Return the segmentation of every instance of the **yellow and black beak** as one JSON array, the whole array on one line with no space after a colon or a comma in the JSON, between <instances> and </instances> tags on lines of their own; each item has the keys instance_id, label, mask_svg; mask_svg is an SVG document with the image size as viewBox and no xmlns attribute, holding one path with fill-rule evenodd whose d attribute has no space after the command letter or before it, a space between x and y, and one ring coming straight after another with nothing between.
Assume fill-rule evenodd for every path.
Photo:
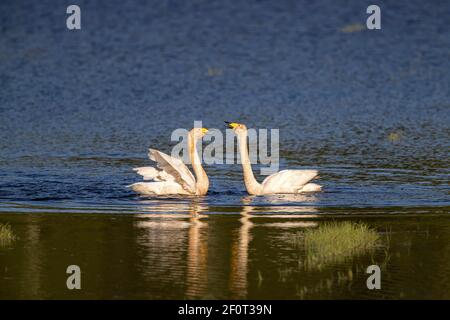
<instances>
[{"instance_id":1,"label":"yellow and black beak","mask_svg":"<svg viewBox=\"0 0 450 320\"><path fill-rule=\"evenodd\" d=\"M206 134L208 131L208 129L206 128L201 128L201 130L202 134Z\"/></svg>"},{"instance_id":2,"label":"yellow and black beak","mask_svg":"<svg viewBox=\"0 0 450 320\"><path fill-rule=\"evenodd\" d=\"M233 122L224 121L225 123L226 125L227 123L228 128L234 129L240 124Z\"/></svg>"}]
</instances>

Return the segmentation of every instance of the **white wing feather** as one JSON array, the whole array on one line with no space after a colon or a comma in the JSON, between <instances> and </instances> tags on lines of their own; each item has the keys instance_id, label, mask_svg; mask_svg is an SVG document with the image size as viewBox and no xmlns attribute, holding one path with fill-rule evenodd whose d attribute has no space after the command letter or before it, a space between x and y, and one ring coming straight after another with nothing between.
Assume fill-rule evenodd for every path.
<instances>
[{"instance_id":1,"label":"white wing feather","mask_svg":"<svg viewBox=\"0 0 450 320\"><path fill-rule=\"evenodd\" d=\"M195 188L196 182L195 178L191 172L183 162L179 159L170 156L157 150L153 149L149 149L149 158L157 163L159 168L169 175L173 177L176 182L181 185L182 188L188 192L194 194L196 190Z\"/></svg>"},{"instance_id":2,"label":"white wing feather","mask_svg":"<svg viewBox=\"0 0 450 320\"><path fill-rule=\"evenodd\" d=\"M138 174L142 176L143 176L143 180L165 181L174 181L175 179L174 177L162 170L157 170L156 168L152 167L139 167L132 169Z\"/></svg>"},{"instance_id":3,"label":"white wing feather","mask_svg":"<svg viewBox=\"0 0 450 320\"><path fill-rule=\"evenodd\" d=\"M295 193L299 191L303 186L313 179L318 175L318 170L283 170L279 172L269 176L262 182L263 190L264 193Z\"/></svg>"}]
</instances>

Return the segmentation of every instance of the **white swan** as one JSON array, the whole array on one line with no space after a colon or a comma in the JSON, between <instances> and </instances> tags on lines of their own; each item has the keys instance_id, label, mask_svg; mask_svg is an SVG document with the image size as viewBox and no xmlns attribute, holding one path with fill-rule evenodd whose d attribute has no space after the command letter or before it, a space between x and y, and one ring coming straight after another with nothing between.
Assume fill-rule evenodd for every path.
<instances>
[{"instance_id":1,"label":"white swan","mask_svg":"<svg viewBox=\"0 0 450 320\"><path fill-rule=\"evenodd\" d=\"M195 176L191 172L181 160L170 156L154 149L149 149L149 158L157 163L157 168L151 167L141 167L132 169L143 176L144 180L153 180L153 182L143 182L135 183L129 186L134 191L141 194L152 195L173 195L177 194L182 195L205 195L209 187L209 181L207 176L201 165L201 161L197 153L196 144L197 140L202 138L209 130L205 128L193 128L188 135L188 147L189 155Z\"/></svg>"},{"instance_id":2,"label":"white swan","mask_svg":"<svg viewBox=\"0 0 450 320\"><path fill-rule=\"evenodd\" d=\"M262 183L258 183L254 176L249 158L247 143L247 138L248 134L246 126L243 124L226 122L229 128L233 129L234 133L237 135L239 148L243 170L245 186L249 194L253 195L276 194L283 194L321 191L321 186L313 183L307 183L319 175L317 170L283 170L277 173L271 175L264 179Z\"/></svg>"}]
</instances>

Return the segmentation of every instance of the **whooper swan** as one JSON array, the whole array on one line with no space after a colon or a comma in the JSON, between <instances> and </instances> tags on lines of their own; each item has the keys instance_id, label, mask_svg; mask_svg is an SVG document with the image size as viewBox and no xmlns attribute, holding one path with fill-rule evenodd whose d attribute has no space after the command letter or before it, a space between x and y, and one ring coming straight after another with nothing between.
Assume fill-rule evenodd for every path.
<instances>
[{"instance_id":1,"label":"whooper swan","mask_svg":"<svg viewBox=\"0 0 450 320\"><path fill-rule=\"evenodd\" d=\"M144 180L154 180L151 182L143 182L135 183L129 186L134 191L141 194L150 195L205 195L209 187L209 180L201 164L201 161L198 155L196 145L197 140L202 138L209 130L205 128L193 128L188 135L188 150L195 177L181 159L177 159L159 151L153 149L149 149L149 158L157 163L157 168L151 167L142 167L132 169L142 176Z\"/></svg>"},{"instance_id":2,"label":"whooper swan","mask_svg":"<svg viewBox=\"0 0 450 320\"><path fill-rule=\"evenodd\" d=\"M283 170L267 177L261 184L257 182L254 176L249 158L247 143L247 138L248 134L246 126L243 124L226 122L229 128L233 129L234 133L237 135L240 155L243 169L244 181L247 192L252 195L277 194L286 194L321 191L321 186L313 183L307 183L318 175L318 170Z\"/></svg>"}]
</instances>

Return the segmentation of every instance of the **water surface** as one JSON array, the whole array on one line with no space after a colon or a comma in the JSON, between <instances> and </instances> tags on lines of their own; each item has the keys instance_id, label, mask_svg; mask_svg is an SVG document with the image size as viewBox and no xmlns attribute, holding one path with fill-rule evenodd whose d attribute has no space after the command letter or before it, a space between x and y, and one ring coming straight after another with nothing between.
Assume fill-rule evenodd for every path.
<instances>
[{"instance_id":1,"label":"water surface","mask_svg":"<svg viewBox=\"0 0 450 320\"><path fill-rule=\"evenodd\" d=\"M0 248L0 298L9 298L387 298L449 298L449 221L450 51L449 4L439 1L378 2L382 10L382 30L364 31L366 3L359 1L254 1L225 3L220 1L126 1L78 1L82 11L82 31L68 31L65 26L65 7L52 1L1 1L0 7L0 223L9 223L19 239L7 248ZM193 127L193 120L202 120L205 127L224 129L223 120L244 122L250 128L278 128L280 132L280 168L319 169L324 192L311 195L247 197L239 164L206 166L212 184L208 196L199 198L139 197L124 186L139 180L131 168L151 164L146 156L148 146L170 153L172 130ZM321 270L307 270L299 264L305 253L290 242L296 235L330 220L364 222L379 233L382 242L372 251L324 266ZM369 291L365 286L364 268L374 261L385 266L382 291ZM79 264L83 271L83 290L76 293L65 290L66 265Z\"/></svg>"}]
</instances>

